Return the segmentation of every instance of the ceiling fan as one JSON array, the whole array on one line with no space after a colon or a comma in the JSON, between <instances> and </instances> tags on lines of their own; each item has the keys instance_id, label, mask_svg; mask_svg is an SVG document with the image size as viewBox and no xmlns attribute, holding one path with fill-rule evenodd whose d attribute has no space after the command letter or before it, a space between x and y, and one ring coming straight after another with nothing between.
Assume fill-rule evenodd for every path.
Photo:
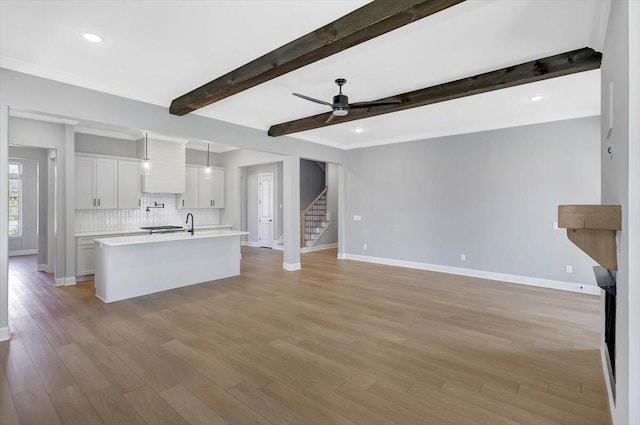
<instances>
[{"instance_id":1,"label":"ceiling fan","mask_svg":"<svg viewBox=\"0 0 640 425\"><path fill-rule=\"evenodd\" d=\"M326 121L325 123L329 123L334 117L338 116L338 117L347 115L350 109L367 108L374 106L398 104L402 103L402 101L397 99L384 99L372 101L349 104L348 96L342 93L342 86L348 81L343 78L339 78L334 81L339 87L339 93L333 97L333 103L326 102L297 93L291 93L295 96L317 103L328 106L332 109L332 113Z\"/></svg>"}]
</instances>

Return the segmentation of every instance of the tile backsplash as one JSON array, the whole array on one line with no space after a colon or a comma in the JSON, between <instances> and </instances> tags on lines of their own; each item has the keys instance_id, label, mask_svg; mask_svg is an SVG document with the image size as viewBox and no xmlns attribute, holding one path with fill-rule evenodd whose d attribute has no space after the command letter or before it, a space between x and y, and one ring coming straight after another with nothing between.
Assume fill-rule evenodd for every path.
<instances>
[{"instance_id":1,"label":"tile backsplash","mask_svg":"<svg viewBox=\"0 0 640 425\"><path fill-rule=\"evenodd\" d=\"M176 209L177 195L173 194L150 194L144 193L142 197L141 207L134 210L75 210L75 233L102 231L136 230L143 226L170 225L184 226L186 215L191 212L194 216L195 226L199 226L220 224L220 209ZM151 208L150 212L146 212L146 206L153 206L155 201L159 204L164 203L165 208Z\"/></svg>"}]
</instances>

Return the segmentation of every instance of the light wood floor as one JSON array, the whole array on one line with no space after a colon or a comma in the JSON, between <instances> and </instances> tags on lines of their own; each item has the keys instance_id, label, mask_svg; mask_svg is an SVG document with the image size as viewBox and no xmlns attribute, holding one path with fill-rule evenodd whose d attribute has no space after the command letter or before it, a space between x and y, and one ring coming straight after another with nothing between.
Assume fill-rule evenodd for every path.
<instances>
[{"instance_id":1,"label":"light wood floor","mask_svg":"<svg viewBox=\"0 0 640 425\"><path fill-rule=\"evenodd\" d=\"M0 423L5 424L266 424L446 424L457 425L546 424L585 425L610 423L599 354L599 302L597 297L435 273L335 260L335 250L303 255L303 271L283 272L281 252L243 247L242 275L234 278L106 305L93 296L92 282L61 288L54 287L48 274L34 272L35 257L15 257L10 260L10 313L12 341L0 343Z\"/></svg>"}]
</instances>

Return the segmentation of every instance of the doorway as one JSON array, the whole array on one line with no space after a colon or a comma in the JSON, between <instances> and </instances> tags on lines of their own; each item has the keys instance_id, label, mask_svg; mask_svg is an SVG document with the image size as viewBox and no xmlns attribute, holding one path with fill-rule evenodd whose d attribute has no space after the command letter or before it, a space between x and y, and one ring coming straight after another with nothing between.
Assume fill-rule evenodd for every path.
<instances>
[{"instance_id":1,"label":"doorway","mask_svg":"<svg viewBox=\"0 0 640 425\"><path fill-rule=\"evenodd\" d=\"M274 206L275 200L274 173L260 173L258 177L258 246L271 248L273 246L275 230L275 210Z\"/></svg>"},{"instance_id":2,"label":"doorway","mask_svg":"<svg viewBox=\"0 0 640 425\"><path fill-rule=\"evenodd\" d=\"M15 257L31 255L35 256L34 265L34 270L54 273L54 260L55 250L51 249L55 242L55 163L50 158L56 154L54 150L29 146L9 145L9 257Z\"/></svg>"}]
</instances>

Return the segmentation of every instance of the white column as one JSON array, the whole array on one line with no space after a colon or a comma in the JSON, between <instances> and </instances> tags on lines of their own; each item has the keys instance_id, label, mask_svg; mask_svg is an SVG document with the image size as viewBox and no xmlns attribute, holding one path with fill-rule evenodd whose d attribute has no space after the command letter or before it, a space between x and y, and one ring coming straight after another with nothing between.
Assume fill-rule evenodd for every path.
<instances>
[{"instance_id":1,"label":"white column","mask_svg":"<svg viewBox=\"0 0 640 425\"><path fill-rule=\"evenodd\" d=\"M75 284L75 239L74 235L75 229L75 135L74 126L70 124L65 124L65 158L64 179L66 190L64 201L65 209L64 219L65 221L65 231L64 235L65 247L65 281L65 285Z\"/></svg>"},{"instance_id":2,"label":"white column","mask_svg":"<svg viewBox=\"0 0 640 425\"><path fill-rule=\"evenodd\" d=\"M300 157L296 156L287 156L283 162L283 194L284 212L283 216L284 248L284 253L283 268L289 271L293 271L301 269L300 254Z\"/></svg>"},{"instance_id":3,"label":"white column","mask_svg":"<svg viewBox=\"0 0 640 425\"><path fill-rule=\"evenodd\" d=\"M337 259L346 259L346 225L347 217L346 210L347 206L346 199L346 174L344 165L340 164L338 167L338 185L339 189L338 202L339 213L338 238L338 252Z\"/></svg>"},{"instance_id":4,"label":"white column","mask_svg":"<svg viewBox=\"0 0 640 425\"><path fill-rule=\"evenodd\" d=\"M0 233L0 341L8 340L10 337L8 310L8 208L8 140L9 108L7 104L0 104L0 188L2 188L2 193L0 197Z\"/></svg>"}]
</instances>

